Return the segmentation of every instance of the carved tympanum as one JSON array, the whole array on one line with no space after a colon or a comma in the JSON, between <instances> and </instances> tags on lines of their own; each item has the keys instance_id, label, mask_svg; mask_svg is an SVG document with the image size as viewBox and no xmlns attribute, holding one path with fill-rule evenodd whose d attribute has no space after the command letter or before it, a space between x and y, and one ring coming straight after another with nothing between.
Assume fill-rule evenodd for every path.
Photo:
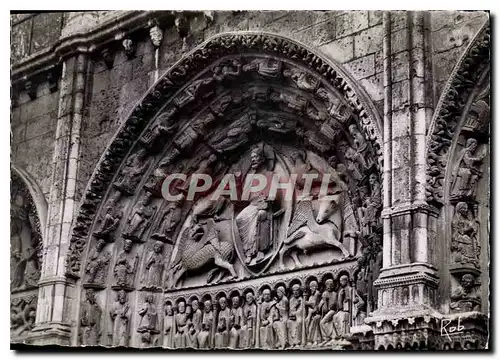
<instances>
[{"instance_id":1,"label":"carved tympanum","mask_svg":"<svg viewBox=\"0 0 500 360\"><path fill-rule=\"evenodd\" d=\"M106 158L94 175L75 227L79 242L72 241L68 263L69 276L80 277L78 255L91 233L98 245L89 249L85 276L100 279L109 272L103 255L105 244L114 250L111 288L120 294L110 313L113 325L112 344L136 344L146 347L158 345L175 348L262 348L277 349L330 346L348 335L353 321L354 288L338 270L352 270L363 245L358 240L378 227L381 208L380 170L381 140L378 136L378 127L347 82L318 57L312 62L304 58L298 45L274 39L288 48L275 47L266 36L236 36L203 45L187 63L182 62L163 77L133 114L106 153ZM260 176L267 179L291 179L296 175L316 175L319 181L326 179L327 194L320 193L318 183L309 184L301 177L288 198L282 188L272 197L269 187L244 194L244 181L247 176ZM189 198L191 186L200 184L194 174L210 175L214 185L231 184L226 175L233 175L237 196L218 193L216 186ZM282 275L294 281L274 282L258 288L247 285L268 277ZM180 197L165 200L166 176L180 173L187 176L170 183L171 194ZM352 194L363 184L368 190L359 205L354 203ZM119 320L122 313L138 327L132 332ZM144 302L135 309L131 299L129 314L127 296L138 296ZM325 277L323 273L331 266L337 268L335 276ZM165 293L161 310L154 297L161 292ZM309 275L312 271L322 272L313 281ZM252 51L227 51L241 47ZM201 294L204 287L215 290ZM130 331L131 340L123 336Z\"/></svg>"}]
</instances>

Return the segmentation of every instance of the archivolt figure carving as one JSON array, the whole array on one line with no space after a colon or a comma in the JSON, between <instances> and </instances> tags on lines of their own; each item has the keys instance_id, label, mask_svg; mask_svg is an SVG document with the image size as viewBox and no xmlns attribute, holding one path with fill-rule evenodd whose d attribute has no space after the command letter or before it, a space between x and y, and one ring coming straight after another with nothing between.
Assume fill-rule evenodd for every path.
<instances>
[{"instance_id":1,"label":"archivolt figure carving","mask_svg":"<svg viewBox=\"0 0 500 360\"><path fill-rule=\"evenodd\" d=\"M307 309L307 316L305 320L306 326L305 330L307 335L306 338L308 345L316 345L321 342L322 339L320 326L321 314L319 305L321 300L321 293L318 289L318 284L316 280L311 280L309 284L309 293L306 298L305 305Z\"/></svg>"},{"instance_id":2,"label":"archivolt figure carving","mask_svg":"<svg viewBox=\"0 0 500 360\"><path fill-rule=\"evenodd\" d=\"M458 199L469 198L473 198L476 192L477 182L481 175L480 166L486 154L485 152L476 155L478 144L477 140L473 138L469 138L466 143L466 147L461 152L457 161L457 166L453 173L455 177L450 193L450 197Z\"/></svg>"},{"instance_id":3,"label":"archivolt figure carving","mask_svg":"<svg viewBox=\"0 0 500 360\"><path fill-rule=\"evenodd\" d=\"M335 85L312 70L301 67L297 59L282 59L245 53L240 60L220 63L215 75L211 74L214 64L194 77L204 80L191 86L188 79L174 79L176 83L184 83L187 90L175 89L178 110L171 120L187 131L173 136L168 145L160 144L161 134L157 119L134 115L141 126L141 134L150 134L142 139L143 149L124 160L122 154L107 160L125 167L114 184L121 197L123 217L111 212L98 234L122 231L123 251L119 251L113 270L116 283L112 288L135 290L135 277L138 263L136 253L149 251L141 256L143 281L136 282L155 292L161 291L161 272L163 264L168 264L168 289L164 289L170 301L162 311L148 298L138 316L138 308L133 309L134 323L142 333L133 332L134 339L152 345L157 341L156 330L162 330L161 344L176 347L254 347L283 348L331 340L334 322L345 324L346 313L339 304L328 301L329 285L322 305L318 283L302 278L298 283L289 281L296 272L276 266L278 253L282 260L289 251L297 265L302 261L312 268L301 272L324 271L323 266L348 267L350 262L331 264L340 257L330 249L339 249L344 258L356 253L357 248L345 240L347 230L356 231L356 220L348 208L347 188L334 194L333 199L304 200L293 206L293 200L273 203L257 195L244 203L222 200L202 206L193 205L190 217L188 200L157 208L163 212L155 216L154 206L160 203L156 197L134 204L139 185L153 179L145 188L148 193L168 174L177 170L221 176L232 165L241 169L241 174L292 175L291 169L303 174L324 173L328 166L326 159L336 153L352 167L337 163L335 168L345 179L354 177L353 172L364 180L371 164L362 162L372 150L367 128L360 125L369 122L366 113L353 112L347 101L334 89ZM224 297L214 295L223 285L207 286L208 294L200 295L198 287L206 281L199 274L205 268L208 272L208 282L219 282L228 274L232 286L242 289L238 276L255 277L264 274L274 277L283 275L288 280L277 285L275 281L263 291L261 303L256 305L257 287L245 293L245 302L228 289ZM227 96L230 87L221 88L229 82L244 77L253 83L241 87L241 95ZM144 241L147 234L160 241L151 251L145 244L132 244ZM343 138L350 147L349 157L334 148ZM128 151L140 135L131 134L124 147ZM187 282L189 289L175 290L186 276L194 275ZM110 186L114 175L107 180L96 177L102 187ZM329 122L331 138L325 135L320 125ZM302 297L303 284L310 284L310 295ZM163 260L162 242L174 245L163 244L170 261ZM317 95L317 88L322 88L328 99ZM242 240L241 247L236 244L235 230ZM186 181L175 190L186 192ZM325 246L325 253L308 253ZM168 74L161 83L165 87L172 74ZM347 131L347 121L357 123ZM290 78L277 84L282 75ZM264 143L251 151L250 145ZM162 320L156 318L157 314L166 315ZM161 100L162 106L174 106ZM322 329L330 330L322 338ZM308 255L299 259L297 252ZM261 83L271 78L270 85ZM314 155L321 164L314 163ZM210 155L202 156L209 149Z\"/></svg>"},{"instance_id":4,"label":"archivolt figure carving","mask_svg":"<svg viewBox=\"0 0 500 360\"><path fill-rule=\"evenodd\" d=\"M129 342L129 324L131 311L126 292L124 290L120 290L117 294L117 300L110 312L110 316L112 320L113 325L112 336L112 342L113 346L128 346Z\"/></svg>"},{"instance_id":5,"label":"archivolt figure carving","mask_svg":"<svg viewBox=\"0 0 500 360\"><path fill-rule=\"evenodd\" d=\"M455 215L452 222L452 241L451 248L454 262L464 265L470 265L479 268L480 245L478 239L479 221L472 218L467 203L463 202L459 202L456 206L455 211Z\"/></svg>"},{"instance_id":6,"label":"archivolt figure carving","mask_svg":"<svg viewBox=\"0 0 500 360\"><path fill-rule=\"evenodd\" d=\"M301 295L301 288L299 284L294 284L292 287L292 297L290 298L289 305L290 308L289 313L289 317L287 322L288 332L288 337L289 345L296 347L302 345L302 340L304 335L303 330L304 312L305 310L304 305L304 301Z\"/></svg>"},{"instance_id":7,"label":"archivolt figure carving","mask_svg":"<svg viewBox=\"0 0 500 360\"><path fill-rule=\"evenodd\" d=\"M97 303L93 289L86 289L86 298L82 305L81 315L80 320L80 324L82 332L81 335L81 343L84 345L98 345L101 335L101 330L102 312L101 308Z\"/></svg>"},{"instance_id":8,"label":"archivolt figure carving","mask_svg":"<svg viewBox=\"0 0 500 360\"><path fill-rule=\"evenodd\" d=\"M475 290L475 280L473 274L464 274L461 278L459 287L451 294L451 299L450 308L452 312L461 312L480 311L481 307L480 297Z\"/></svg>"},{"instance_id":9,"label":"archivolt figure carving","mask_svg":"<svg viewBox=\"0 0 500 360\"><path fill-rule=\"evenodd\" d=\"M174 348L182 348L186 347L188 338L188 331L189 323L188 315L186 312L186 304L184 300L178 302L177 307L178 311L174 318L175 333L174 338Z\"/></svg>"},{"instance_id":10,"label":"archivolt figure carving","mask_svg":"<svg viewBox=\"0 0 500 360\"><path fill-rule=\"evenodd\" d=\"M115 188L124 194L131 195L135 193L137 186L149 164L151 160L147 156L146 149L142 148L131 157L127 162L118 179L114 184Z\"/></svg>"},{"instance_id":11,"label":"archivolt figure carving","mask_svg":"<svg viewBox=\"0 0 500 360\"><path fill-rule=\"evenodd\" d=\"M161 285L161 281L164 268L164 257L162 253L163 249L163 242L157 241L153 244L152 249L148 255L146 263L144 268L144 272L142 281L144 286L150 289L159 289Z\"/></svg>"},{"instance_id":12,"label":"archivolt figure carving","mask_svg":"<svg viewBox=\"0 0 500 360\"><path fill-rule=\"evenodd\" d=\"M86 280L87 284L97 284L101 285L104 284L107 273L108 266L110 262L111 258L111 254L103 250L106 245L106 243L103 239L99 239L96 244L95 248L93 249L89 255L87 266L85 270L86 274Z\"/></svg>"}]
</instances>

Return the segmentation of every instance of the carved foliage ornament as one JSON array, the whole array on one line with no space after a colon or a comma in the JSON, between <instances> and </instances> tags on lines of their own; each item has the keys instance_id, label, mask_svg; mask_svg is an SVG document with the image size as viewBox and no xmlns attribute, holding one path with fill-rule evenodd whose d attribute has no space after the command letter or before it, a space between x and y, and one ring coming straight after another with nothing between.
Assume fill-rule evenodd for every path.
<instances>
[{"instance_id":1,"label":"carved foliage ornament","mask_svg":"<svg viewBox=\"0 0 500 360\"><path fill-rule=\"evenodd\" d=\"M81 208L74 225L67 261L67 276L79 277L81 269L81 256L87 242L90 228L104 194L124 157L152 117L174 94L197 74L221 57L230 54L256 52L286 58L303 65L320 75L341 94L359 119L360 129L373 144L377 157L376 165L380 168L382 156L381 149L380 125L369 114L369 110L364 108L363 101L345 78L334 68L312 52L292 41L273 35L249 33L223 35L212 38L189 54L158 81L152 90L145 97L125 122L122 128L106 151L104 156L94 173L83 198ZM301 78L295 74L290 74L291 79L307 89L317 86L308 78ZM266 67L258 67L264 78L272 73L273 69ZM233 68L228 68L227 73L238 71L235 63ZM357 141L354 146L363 146L363 142Z\"/></svg>"}]
</instances>

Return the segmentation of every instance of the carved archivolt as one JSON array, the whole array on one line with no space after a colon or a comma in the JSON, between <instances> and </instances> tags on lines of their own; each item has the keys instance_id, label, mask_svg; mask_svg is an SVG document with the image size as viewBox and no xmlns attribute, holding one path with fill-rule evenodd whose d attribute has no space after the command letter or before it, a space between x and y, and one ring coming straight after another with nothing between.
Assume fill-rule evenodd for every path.
<instances>
[{"instance_id":1,"label":"carved archivolt","mask_svg":"<svg viewBox=\"0 0 500 360\"><path fill-rule=\"evenodd\" d=\"M240 340L249 347L290 347L307 345L305 320L314 318L318 339L310 341L314 345L342 346L337 340L345 337L366 310L376 305L368 275L379 267L380 248L373 234L380 233L381 189L381 141L378 124L339 71L297 44L277 36L247 33L218 36L203 44L166 73L134 111L105 153L88 187L73 230L67 265L67 275L81 279L83 308L87 315L80 324L80 340L84 344L187 347L195 343L200 347L240 347ZM302 198L297 194L306 186L302 178L295 185L289 198L283 193L271 199L265 189L245 197L220 196L212 187L192 200L188 189L196 180L191 174L207 174L219 185L229 173L237 184L249 174L271 179L289 179L295 174L314 174L324 178L328 173L328 200L317 194ZM316 286L328 288L331 303L320 315L300 308L306 299L302 293L312 274L317 277ZM269 320L279 317L275 325L266 325L263 317L250 329L243 311L246 290L264 302L255 311L269 311ZM179 197L166 201L162 196L162 183L166 176L175 173L187 174L187 179L171 182L169 188ZM353 288L355 272L360 265L358 280L369 284L357 293ZM324 283L323 272L336 270L335 285ZM115 294L116 302L110 310L103 293ZM218 306L202 315L209 300ZM169 345L165 345L163 325L169 329ZM255 286L255 281L268 284L269 292ZM170 299L163 312L162 294ZM248 299L248 308L257 305ZM128 305L139 303L137 310ZM128 324L140 324L135 330ZM240 320L235 327L233 316ZM99 322L91 325L89 318ZM263 335L257 335L259 325Z\"/></svg>"},{"instance_id":2,"label":"carved archivolt","mask_svg":"<svg viewBox=\"0 0 500 360\"><path fill-rule=\"evenodd\" d=\"M489 148L490 102L489 96L490 92L489 78L485 77L481 86L481 91L477 92L465 116L463 124L452 147L451 165L447 169L447 177L448 183L445 188L447 192L445 199L451 211L447 213L451 222L450 245L451 254L450 261L450 270L454 276L451 293L450 312L481 311L480 284L479 276L481 272L481 253L488 250L481 245L485 243L484 239L489 237L483 229L488 226L489 216L484 216L484 211L489 212L489 187L482 182L483 175L489 171L486 165Z\"/></svg>"}]
</instances>

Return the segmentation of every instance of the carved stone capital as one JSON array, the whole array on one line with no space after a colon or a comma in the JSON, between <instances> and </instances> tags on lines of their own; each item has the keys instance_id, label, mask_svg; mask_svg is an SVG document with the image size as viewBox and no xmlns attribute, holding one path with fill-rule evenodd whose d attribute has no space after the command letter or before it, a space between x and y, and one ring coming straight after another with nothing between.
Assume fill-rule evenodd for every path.
<instances>
[{"instance_id":1,"label":"carved stone capital","mask_svg":"<svg viewBox=\"0 0 500 360\"><path fill-rule=\"evenodd\" d=\"M432 205L425 203L413 203L411 204L403 204L393 207L388 208L384 208L382 212L382 218L387 219L393 217L402 215L406 215L418 212L424 213L432 216L437 218L439 215L439 209Z\"/></svg>"},{"instance_id":2,"label":"carved stone capital","mask_svg":"<svg viewBox=\"0 0 500 360\"><path fill-rule=\"evenodd\" d=\"M378 293L378 309L373 313L372 317L393 317L398 313L402 313L406 314L412 311L417 312L433 308L437 306L436 297L436 291L439 280L436 269L432 265L424 263L413 263L413 264L394 266L382 269L378 278L374 283Z\"/></svg>"}]
</instances>

